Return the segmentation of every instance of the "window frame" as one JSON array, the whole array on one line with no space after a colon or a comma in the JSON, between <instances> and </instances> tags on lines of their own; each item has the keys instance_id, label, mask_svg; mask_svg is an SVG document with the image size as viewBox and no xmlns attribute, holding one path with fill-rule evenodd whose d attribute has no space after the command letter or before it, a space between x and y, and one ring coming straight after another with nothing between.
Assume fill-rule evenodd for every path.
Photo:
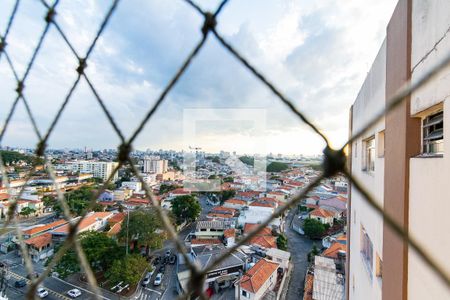
<instances>
[{"instance_id":1,"label":"window frame","mask_svg":"<svg viewBox=\"0 0 450 300\"><path fill-rule=\"evenodd\" d=\"M444 153L444 112L441 108L441 110L434 112L423 117L421 121L421 129L422 133L421 144L421 155L425 157L442 157ZM431 137L434 133L435 137L431 138ZM437 149L433 149L435 145Z\"/></svg>"},{"instance_id":2,"label":"window frame","mask_svg":"<svg viewBox=\"0 0 450 300\"><path fill-rule=\"evenodd\" d=\"M361 225L360 234L360 252L363 263L366 267L367 271L369 274L371 281L373 277L374 248L373 243L363 225Z\"/></svg>"},{"instance_id":3,"label":"window frame","mask_svg":"<svg viewBox=\"0 0 450 300\"><path fill-rule=\"evenodd\" d=\"M366 172L371 173L375 172L375 159L377 155L376 152L376 142L375 135L371 135L371 136L363 140L363 145L362 149L363 153L363 163L362 170ZM372 164L370 163L372 160Z\"/></svg>"}]
</instances>

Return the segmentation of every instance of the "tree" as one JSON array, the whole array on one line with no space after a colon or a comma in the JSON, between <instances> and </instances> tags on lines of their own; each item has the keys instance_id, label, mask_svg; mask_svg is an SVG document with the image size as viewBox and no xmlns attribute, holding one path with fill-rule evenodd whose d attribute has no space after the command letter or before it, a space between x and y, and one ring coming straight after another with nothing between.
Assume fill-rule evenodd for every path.
<instances>
[{"instance_id":1,"label":"tree","mask_svg":"<svg viewBox=\"0 0 450 300\"><path fill-rule=\"evenodd\" d=\"M177 224L181 224L185 221L193 221L199 216L201 211L201 207L196 197L191 195L180 196L175 198L172 202L172 211L176 219Z\"/></svg>"},{"instance_id":2,"label":"tree","mask_svg":"<svg viewBox=\"0 0 450 300\"><path fill-rule=\"evenodd\" d=\"M165 238L165 236L160 232L163 227L160 219L157 215L155 209L145 210L140 209L129 213L129 221L125 220L118 235L119 240L126 243L127 240L135 246L144 246L151 249L160 249ZM137 247L133 248L137 250Z\"/></svg>"},{"instance_id":3,"label":"tree","mask_svg":"<svg viewBox=\"0 0 450 300\"><path fill-rule=\"evenodd\" d=\"M220 199L221 204L222 204L227 200L235 196L236 192L235 190L225 190L221 192Z\"/></svg>"},{"instance_id":4,"label":"tree","mask_svg":"<svg viewBox=\"0 0 450 300\"><path fill-rule=\"evenodd\" d=\"M24 207L19 213L20 214L27 217L32 214L36 212L36 210L32 208L28 207Z\"/></svg>"},{"instance_id":5,"label":"tree","mask_svg":"<svg viewBox=\"0 0 450 300\"><path fill-rule=\"evenodd\" d=\"M234 180L234 178L230 176L225 177L223 178L223 182L233 182Z\"/></svg>"},{"instance_id":6,"label":"tree","mask_svg":"<svg viewBox=\"0 0 450 300\"><path fill-rule=\"evenodd\" d=\"M166 193L177 188L179 188L179 186L175 185L171 185L161 184L159 190L159 195L165 194Z\"/></svg>"},{"instance_id":7,"label":"tree","mask_svg":"<svg viewBox=\"0 0 450 300\"><path fill-rule=\"evenodd\" d=\"M212 158L212 162L216 163L220 163L220 159L219 156L215 156Z\"/></svg>"},{"instance_id":8,"label":"tree","mask_svg":"<svg viewBox=\"0 0 450 300\"><path fill-rule=\"evenodd\" d=\"M116 241L110 238L103 232L88 231L80 234L79 237L82 249L84 250L87 259L94 272L105 271L115 260L122 259L124 252L119 246ZM55 267L55 271L59 273L60 277L64 278L71 274L80 271L80 265L75 249L69 248Z\"/></svg>"},{"instance_id":9,"label":"tree","mask_svg":"<svg viewBox=\"0 0 450 300\"><path fill-rule=\"evenodd\" d=\"M254 166L254 159L253 157L245 156L241 156L243 157L239 157L239 160L245 164L249 165L250 166Z\"/></svg>"},{"instance_id":10,"label":"tree","mask_svg":"<svg viewBox=\"0 0 450 300\"><path fill-rule=\"evenodd\" d=\"M285 170L289 168L289 166L287 164L279 162L272 162L267 165L267 172L280 172Z\"/></svg>"},{"instance_id":11,"label":"tree","mask_svg":"<svg viewBox=\"0 0 450 300\"><path fill-rule=\"evenodd\" d=\"M311 250L308 254L308 261L311 262L312 262L315 256L319 254L320 251L319 250L315 243L314 243Z\"/></svg>"},{"instance_id":12,"label":"tree","mask_svg":"<svg viewBox=\"0 0 450 300\"><path fill-rule=\"evenodd\" d=\"M305 220L304 224L304 228L303 228L306 235L310 237L312 239L319 239L322 237L326 230L325 226L319 221L315 219L310 219L310 218Z\"/></svg>"},{"instance_id":13,"label":"tree","mask_svg":"<svg viewBox=\"0 0 450 300\"><path fill-rule=\"evenodd\" d=\"M217 177L217 175L213 174L209 176L208 179L216 179Z\"/></svg>"},{"instance_id":14,"label":"tree","mask_svg":"<svg viewBox=\"0 0 450 300\"><path fill-rule=\"evenodd\" d=\"M288 248L288 242L287 238L284 234L280 234L277 238L277 245L278 249L286 251Z\"/></svg>"},{"instance_id":15,"label":"tree","mask_svg":"<svg viewBox=\"0 0 450 300\"><path fill-rule=\"evenodd\" d=\"M121 282L127 284L134 285L138 283L141 278L143 273L148 265L146 259L140 255L136 254L128 256L121 260L115 260L114 262L107 272L106 277L114 284Z\"/></svg>"}]
</instances>

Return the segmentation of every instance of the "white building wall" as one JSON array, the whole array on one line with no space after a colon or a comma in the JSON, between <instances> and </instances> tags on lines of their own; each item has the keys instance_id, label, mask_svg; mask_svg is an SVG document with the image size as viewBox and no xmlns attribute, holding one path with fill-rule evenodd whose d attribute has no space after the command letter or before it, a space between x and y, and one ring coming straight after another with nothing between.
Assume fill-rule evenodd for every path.
<instances>
[{"instance_id":1,"label":"white building wall","mask_svg":"<svg viewBox=\"0 0 450 300\"><path fill-rule=\"evenodd\" d=\"M411 234L433 257L441 267L450 272L450 260L448 256L450 252L450 242L448 231L450 227L450 219L448 215L450 208L450 160L449 156L450 148L450 106L449 102L450 90L450 71L449 67L424 88L414 93L411 98L411 115L419 113L434 105L444 102L444 157L428 158L412 158L410 162L409 225ZM413 79L419 78L431 67L450 53L450 1L444 0L413 0L412 53ZM420 258L410 248L408 263L408 298L412 300L421 299L450 299L450 291Z\"/></svg>"},{"instance_id":2,"label":"white building wall","mask_svg":"<svg viewBox=\"0 0 450 300\"><path fill-rule=\"evenodd\" d=\"M350 244L349 297L352 300L366 299L371 300L381 299L381 280L375 276L375 258L377 254L382 258L383 240L383 220L366 202L352 185L351 194L351 205ZM386 43L384 41L353 106L353 133L362 128L378 112L384 108L385 104L386 60ZM365 133L363 137L357 140L352 147L352 173L375 198L383 207L384 187L384 158L375 153L375 172L363 171L364 157L364 145L363 140L375 135L375 149L381 141L379 133L386 127L383 119ZM373 244L373 262L371 274L361 255L361 244L360 233L363 225Z\"/></svg>"}]
</instances>

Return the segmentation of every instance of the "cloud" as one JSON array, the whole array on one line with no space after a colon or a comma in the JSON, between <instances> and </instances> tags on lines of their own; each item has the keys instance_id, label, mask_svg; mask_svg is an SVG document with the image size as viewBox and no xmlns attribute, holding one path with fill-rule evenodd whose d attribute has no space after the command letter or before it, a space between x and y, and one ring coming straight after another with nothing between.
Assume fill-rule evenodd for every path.
<instances>
[{"instance_id":1,"label":"cloud","mask_svg":"<svg viewBox=\"0 0 450 300\"><path fill-rule=\"evenodd\" d=\"M237 49L325 132L331 135L331 139L336 146L344 142L347 134L348 110L356 95L383 39L386 25L395 4L388 0L370 1L346 1L345 5L337 1L250 1L230 1L219 18L217 29ZM87 74L124 133L129 137L195 45L201 38L202 17L182 1L145 1L131 0L121 2L88 61ZM206 44L136 141L135 148L181 148L183 132L182 119L184 108L260 108L267 110L267 152L294 153L319 153L323 145L284 104L219 44L212 35ZM52 27L27 81L25 93L42 131L47 129L76 76L77 61L56 31ZM75 92L62 118L50 140L50 147L71 147L114 148L119 143L87 84L82 82ZM92 1L62 1L57 10L57 20L79 54L84 55L110 3ZM7 48L21 75L44 26L45 9L36 1L21 3L19 14L11 31ZM214 127L205 129L205 148L249 151L245 138L249 133L245 125L229 128L216 128L217 139L208 144L214 134ZM25 129L26 114L21 108L14 119L1 145L34 146L33 133ZM4 120L14 97L15 83L3 57L0 64L0 120ZM5 19L5 12L11 9L12 1L0 3L0 16ZM217 2L199 1L201 6L212 10ZM242 131L237 135L231 135L236 129ZM230 149L229 137L235 141ZM4 31L6 24L1 24L0 31ZM228 138L221 139L225 132Z\"/></svg>"}]
</instances>

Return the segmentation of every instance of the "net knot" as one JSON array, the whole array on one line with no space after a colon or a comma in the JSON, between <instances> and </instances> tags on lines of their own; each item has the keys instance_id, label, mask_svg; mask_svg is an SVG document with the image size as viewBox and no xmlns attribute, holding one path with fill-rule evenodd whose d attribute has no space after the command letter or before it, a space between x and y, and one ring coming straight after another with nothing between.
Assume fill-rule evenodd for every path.
<instances>
[{"instance_id":1,"label":"net knot","mask_svg":"<svg viewBox=\"0 0 450 300\"><path fill-rule=\"evenodd\" d=\"M79 64L76 70L79 75L82 75L84 72L84 70L87 66L86 59L82 58L79 59Z\"/></svg>"},{"instance_id":2,"label":"net knot","mask_svg":"<svg viewBox=\"0 0 450 300\"><path fill-rule=\"evenodd\" d=\"M132 150L131 144L125 143L119 146L118 160L123 163L127 161L129 157L129 155Z\"/></svg>"},{"instance_id":3,"label":"net knot","mask_svg":"<svg viewBox=\"0 0 450 300\"><path fill-rule=\"evenodd\" d=\"M202 30L203 35L206 35L209 31L214 29L217 24L214 14L210 13L212 12L208 12L206 13L205 14L205 20L203 25Z\"/></svg>"},{"instance_id":4,"label":"net knot","mask_svg":"<svg viewBox=\"0 0 450 300\"><path fill-rule=\"evenodd\" d=\"M40 141L38 144L35 152L37 156L44 156L45 151L46 147L46 145L45 141Z\"/></svg>"},{"instance_id":5,"label":"net knot","mask_svg":"<svg viewBox=\"0 0 450 300\"><path fill-rule=\"evenodd\" d=\"M24 85L23 81L18 81L16 91L19 95L22 95L23 90L25 86Z\"/></svg>"},{"instance_id":6,"label":"net knot","mask_svg":"<svg viewBox=\"0 0 450 300\"><path fill-rule=\"evenodd\" d=\"M6 42L3 38L0 38L0 53L3 52L6 47L7 43Z\"/></svg>"},{"instance_id":7,"label":"net knot","mask_svg":"<svg viewBox=\"0 0 450 300\"><path fill-rule=\"evenodd\" d=\"M45 21L48 23L50 23L54 21L54 17L56 14L56 13L53 7L51 7L47 12L47 13L45 17Z\"/></svg>"},{"instance_id":8,"label":"net knot","mask_svg":"<svg viewBox=\"0 0 450 300\"><path fill-rule=\"evenodd\" d=\"M323 161L323 168L324 176L326 177L330 177L334 175L339 172L344 170L346 162L346 158L345 154L343 150L337 150L333 149L328 146L323 150L325 157Z\"/></svg>"}]
</instances>

